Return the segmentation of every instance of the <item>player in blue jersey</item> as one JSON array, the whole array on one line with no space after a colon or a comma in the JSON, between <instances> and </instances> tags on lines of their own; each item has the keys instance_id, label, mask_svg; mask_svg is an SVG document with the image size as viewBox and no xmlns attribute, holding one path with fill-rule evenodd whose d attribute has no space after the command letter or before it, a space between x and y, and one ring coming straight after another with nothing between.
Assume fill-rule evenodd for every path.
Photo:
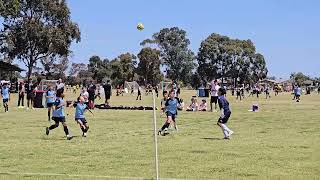
<instances>
[{"instance_id":1,"label":"player in blue jersey","mask_svg":"<svg viewBox=\"0 0 320 180\"><path fill-rule=\"evenodd\" d=\"M48 121L50 121L50 116L52 110L53 112L53 107L55 102L56 94L56 92L54 91L52 86L50 86L48 91L46 93L46 99L48 111Z\"/></svg>"},{"instance_id":2,"label":"player in blue jersey","mask_svg":"<svg viewBox=\"0 0 320 180\"><path fill-rule=\"evenodd\" d=\"M8 103L10 98L10 91L7 83L4 83L2 88L1 89L1 93L3 101L3 105L6 113L7 112L9 111L9 107Z\"/></svg>"},{"instance_id":3,"label":"player in blue jersey","mask_svg":"<svg viewBox=\"0 0 320 180\"><path fill-rule=\"evenodd\" d=\"M52 120L55 121L55 124L51 125L52 126L46 128L46 135L49 135L49 132L54 129L58 127L60 122L63 125L64 131L67 137L67 140L71 140L73 137L69 132L66 122L65 114L64 111L65 101L63 100L64 94L60 94L60 97L57 97L54 104L54 110L52 114Z\"/></svg>"},{"instance_id":4,"label":"player in blue jersey","mask_svg":"<svg viewBox=\"0 0 320 180\"><path fill-rule=\"evenodd\" d=\"M84 114L87 109L91 114L93 114L89 109L89 108L85 103L85 101L83 97L79 97L79 102L75 103L74 106L76 108L75 113L75 120L79 125L83 133L83 135L81 136L86 137L87 135L87 133L89 129L89 126L86 119Z\"/></svg>"},{"instance_id":5,"label":"player in blue jersey","mask_svg":"<svg viewBox=\"0 0 320 180\"><path fill-rule=\"evenodd\" d=\"M167 135L168 133L168 128L171 123L173 123L175 129L177 130L176 119L177 112L180 105L180 104L177 98L175 98L175 91L173 90L171 90L169 94L169 98L167 100L165 104L165 112L167 116L167 117L166 121L162 127L158 132L158 135Z\"/></svg>"}]
</instances>

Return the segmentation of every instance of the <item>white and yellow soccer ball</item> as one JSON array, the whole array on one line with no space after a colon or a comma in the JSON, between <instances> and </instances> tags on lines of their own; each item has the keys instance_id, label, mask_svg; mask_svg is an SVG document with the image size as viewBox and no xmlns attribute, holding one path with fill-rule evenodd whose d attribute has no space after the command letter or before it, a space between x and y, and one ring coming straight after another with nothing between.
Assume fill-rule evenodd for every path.
<instances>
[{"instance_id":1,"label":"white and yellow soccer ball","mask_svg":"<svg viewBox=\"0 0 320 180\"><path fill-rule=\"evenodd\" d=\"M141 31L144 30L144 25L142 23L138 23L137 28L137 29Z\"/></svg>"}]
</instances>

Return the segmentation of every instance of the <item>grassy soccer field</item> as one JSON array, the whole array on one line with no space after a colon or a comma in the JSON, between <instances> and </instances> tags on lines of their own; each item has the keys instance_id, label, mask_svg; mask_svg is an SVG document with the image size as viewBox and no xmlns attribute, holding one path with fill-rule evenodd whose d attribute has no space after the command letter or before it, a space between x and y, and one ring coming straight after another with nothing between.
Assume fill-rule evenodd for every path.
<instances>
[{"instance_id":1,"label":"grassy soccer field","mask_svg":"<svg viewBox=\"0 0 320 180\"><path fill-rule=\"evenodd\" d=\"M192 179L320 179L320 95L302 96L302 101L298 103L291 101L291 94L281 94L266 101L262 96L259 100L252 97L248 98L241 102L236 102L234 97L228 97L233 113L228 125L235 132L231 140L222 140L222 131L215 125L220 113L204 112L180 112L178 118L179 132L174 132L166 137L159 136L158 140L159 148L160 178ZM0 179L124 179L128 178L147 179L154 179L154 160L152 111L102 110L94 110L95 116L86 113L90 128L87 138L81 137L81 133L73 118L73 110L67 118L69 129L75 138L70 141L65 139L62 127L56 129L47 137L44 130L48 126L46 109L29 110L16 108L17 96L13 95L10 112L4 114L1 101L0 122L1 122L0 135ZM152 105L151 96L143 97L143 102L136 102L134 96L127 95L118 97L112 96L112 105ZM256 102L260 104L261 111L257 113L247 112L251 105ZM182 96L187 105L195 91L183 91ZM164 120L157 111L158 128L160 128ZM66 100L74 100L72 93L67 93Z\"/></svg>"}]
</instances>

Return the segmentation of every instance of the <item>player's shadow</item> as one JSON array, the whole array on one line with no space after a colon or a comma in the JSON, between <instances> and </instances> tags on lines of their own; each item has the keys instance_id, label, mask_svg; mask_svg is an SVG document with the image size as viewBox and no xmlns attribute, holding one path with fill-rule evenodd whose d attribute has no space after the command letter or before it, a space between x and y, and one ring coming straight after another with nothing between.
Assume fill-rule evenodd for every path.
<instances>
[{"instance_id":1,"label":"player's shadow","mask_svg":"<svg viewBox=\"0 0 320 180\"><path fill-rule=\"evenodd\" d=\"M223 140L223 138L215 138L210 137L206 138L202 138L200 139L207 140L214 140L215 141L219 140Z\"/></svg>"},{"instance_id":2,"label":"player's shadow","mask_svg":"<svg viewBox=\"0 0 320 180\"><path fill-rule=\"evenodd\" d=\"M51 138L47 136L44 136L40 138L41 140L50 141L54 140L63 141L67 140L66 137L54 138L51 137ZM73 138L69 141L72 141L72 139L81 138L83 137L81 136L73 136Z\"/></svg>"}]
</instances>

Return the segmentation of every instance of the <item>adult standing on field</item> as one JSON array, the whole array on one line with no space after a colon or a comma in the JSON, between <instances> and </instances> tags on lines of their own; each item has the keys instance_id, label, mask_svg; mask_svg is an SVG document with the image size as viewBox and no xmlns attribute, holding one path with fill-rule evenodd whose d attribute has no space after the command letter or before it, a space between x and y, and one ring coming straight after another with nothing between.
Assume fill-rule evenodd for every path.
<instances>
[{"instance_id":1,"label":"adult standing on field","mask_svg":"<svg viewBox=\"0 0 320 180\"><path fill-rule=\"evenodd\" d=\"M34 109L33 104L34 99L35 95L34 88L35 90L35 86L33 84L31 78L30 80L29 78L28 83L25 84L25 90L27 94L27 109L31 108Z\"/></svg>"},{"instance_id":2,"label":"adult standing on field","mask_svg":"<svg viewBox=\"0 0 320 180\"><path fill-rule=\"evenodd\" d=\"M217 109L218 97L218 91L220 88L220 87L217 80L212 80L211 85L211 94L210 109L211 113L213 110L212 104L214 103L215 105L215 110Z\"/></svg>"},{"instance_id":3,"label":"adult standing on field","mask_svg":"<svg viewBox=\"0 0 320 180\"><path fill-rule=\"evenodd\" d=\"M19 91L18 107L19 108L23 108L24 106L24 101L25 91L25 87L24 82L20 82L19 85L18 89Z\"/></svg>"},{"instance_id":4,"label":"adult standing on field","mask_svg":"<svg viewBox=\"0 0 320 180\"><path fill-rule=\"evenodd\" d=\"M64 82L63 84L61 77L56 84L56 88L57 90L56 95L57 97L61 97L61 94L65 93L64 92L64 85L65 87Z\"/></svg>"},{"instance_id":5,"label":"adult standing on field","mask_svg":"<svg viewBox=\"0 0 320 180\"><path fill-rule=\"evenodd\" d=\"M104 91L105 95L105 105L109 106L109 102L111 97L112 88L111 87L110 80L107 80L107 84L104 83L103 86Z\"/></svg>"}]
</instances>

